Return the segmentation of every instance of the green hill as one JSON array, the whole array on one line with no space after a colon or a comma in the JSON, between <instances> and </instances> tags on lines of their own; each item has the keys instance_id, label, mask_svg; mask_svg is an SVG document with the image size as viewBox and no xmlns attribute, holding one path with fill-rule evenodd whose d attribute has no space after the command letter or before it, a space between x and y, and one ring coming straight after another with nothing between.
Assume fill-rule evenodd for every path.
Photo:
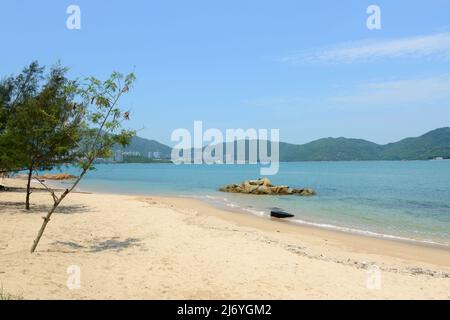
<instances>
[{"instance_id":1,"label":"green hill","mask_svg":"<svg viewBox=\"0 0 450 320\"><path fill-rule=\"evenodd\" d=\"M164 159L169 159L171 155L171 148L168 146L160 143L154 140L150 140L136 136L133 137L130 145L125 148L115 148L115 150L121 150L124 152L137 152L143 157L148 157L149 153L154 154L152 153L159 152L159 158Z\"/></svg>"},{"instance_id":2,"label":"green hill","mask_svg":"<svg viewBox=\"0 0 450 320\"><path fill-rule=\"evenodd\" d=\"M424 160L439 157L450 159L450 128L446 127L431 131L421 136L413 138L407 138L397 142L384 145L380 145L372 142L360 139L336 138L325 138L317 140L301 145L292 144L280 142L280 161L286 162L299 161L340 161L363 160ZM134 152L138 152L143 156L147 156L149 152L159 152L162 158L170 158L171 151L170 147L153 140L135 137L130 145L122 151ZM248 148L248 140L246 145Z\"/></svg>"},{"instance_id":3,"label":"green hill","mask_svg":"<svg viewBox=\"0 0 450 320\"><path fill-rule=\"evenodd\" d=\"M294 145L284 143L280 144L280 161L333 161L356 160L369 160L377 158L377 155L380 151L380 146L374 143L360 139L349 139L341 137L339 138L324 138L302 145Z\"/></svg>"},{"instance_id":4,"label":"green hill","mask_svg":"<svg viewBox=\"0 0 450 320\"><path fill-rule=\"evenodd\" d=\"M391 143L383 146L382 151L380 155L380 159L391 160L413 159L422 160L435 158L437 157L450 158L450 127L442 128L431 131L417 138L407 138L395 143Z\"/></svg>"},{"instance_id":5,"label":"green hill","mask_svg":"<svg viewBox=\"0 0 450 320\"><path fill-rule=\"evenodd\" d=\"M302 145L296 145L284 143L280 144L280 161L329 161L352 160L421 160L432 159L437 157L450 158L450 128L446 127L431 131L421 136L413 138L407 138L397 142L384 145L380 145L364 140L358 139L336 138L327 138L321 139Z\"/></svg>"}]
</instances>

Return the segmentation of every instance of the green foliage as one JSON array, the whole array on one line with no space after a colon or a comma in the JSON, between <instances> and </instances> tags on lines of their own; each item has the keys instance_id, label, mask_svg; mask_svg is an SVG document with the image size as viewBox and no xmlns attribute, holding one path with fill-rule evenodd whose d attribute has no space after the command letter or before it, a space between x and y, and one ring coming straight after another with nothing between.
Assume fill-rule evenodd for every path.
<instances>
[{"instance_id":1,"label":"green foliage","mask_svg":"<svg viewBox=\"0 0 450 320\"><path fill-rule=\"evenodd\" d=\"M117 144L127 146L136 132L122 128L122 123L130 117L129 111L123 112L119 102L120 98L128 92L135 79L134 74L123 75L115 71L105 82L92 77L86 79L85 83L81 84L66 77L67 69L57 65L52 68L44 81L43 70L37 63L33 63L16 77L10 77L0 82L0 170L7 171L29 170L26 200L26 208L29 209L30 189L30 181L34 170L48 170L64 164L77 164L81 169L80 175L72 187L58 197L52 193L55 203L53 211L69 192L73 190L86 173L92 169L93 161L98 157L108 157L112 152L112 147Z\"/></svg>"},{"instance_id":2,"label":"green foliage","mask_svg":"<svg viewBox=\"0 0 450 320\"><path fill-rule=\"evenodd\" d=\"M81 98L86 108L86 115L85 117L86 125L84 129L82 141L80 145L84 155L79 164L82 168L88 170L94 159L99 157L106 158L111 156L113 145L127 146L135 134L135 130L128 130L123 128L123 122L129 119L130 115L130 111L122 111L125 109L119 105L120 98L129 91L135 80L135 75L131 73L125 76L117 72L113 72L108 80L102 81L94 77L87 78L85 84L78 89L77 93Z\"/></svg>"},{"instance_id":3,"label":"green foliage","mask_svg":"<svg viewBox=\"0 0 450 320\"><path fill-rule=\"evenodd\" d=\"M16 113L18 107L28 99L36 95L39 88L39 83L43 78L43 68L39 66L37 62L33 62L27 67L16 77L12 76L6 78L0 81L0 170L4 170L10 167L16 167L10 153L9 145L5 139L3 133L5 132L8 120L12 116Z\"/></svg>"},{"instance_id":4,"label":"green foliage","mask_svg":"<svg viewBox=\"0 0 450 320\"><path fill-rule=\"evenodd\" d=\"M25 69L23 73L15 78L11 78L2 85L3 91L3 118L5 122L0 137L0 146L3 151L0 160L0 167L9 170L25 168L42 169L50 169L55 166L72 161L77 157L76 152L83 124L84 107L74 101L77 84L73 81L68 80L65 75L67 70L57 65L51 69L43 84L41 84L43 69L34 63L29 68Z\"/></svg>"}]
</instances>

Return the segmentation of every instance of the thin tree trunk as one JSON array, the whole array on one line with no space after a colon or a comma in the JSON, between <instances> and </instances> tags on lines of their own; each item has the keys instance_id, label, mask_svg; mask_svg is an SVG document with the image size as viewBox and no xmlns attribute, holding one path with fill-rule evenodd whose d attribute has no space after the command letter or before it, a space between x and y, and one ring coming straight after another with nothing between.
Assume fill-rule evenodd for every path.
<instances>
[{"instance_id":1,"label":"thin tree trunk","mask_svg":"<svg viewBox=\"0 0 450 320\"><path fill-rule=\"evenodd\" d=\"M51 215L52 215L61 202L69 192L69 190L66 190L57 201L54 202L53 206L50 211L49 211L45 217L42 217L44 221L41 227L35 240L34 239L33 245L30 251L32 253L34 252L43 234L46 227L46 226L50 220Z\"/></svg>"},{"instance_id":2,"label":"thin tree trunk","mask_svg":"<svg viewBox=\"0 0 450 320\"><path fill-rule=\"evenodd\" d=\"M29 170L27 186L26 199L26 210L30 210L30 204L31 184L31 180L32 176L33 168L31 165L28 169Z\"/></svg>"},{"instance_id":3,"label":"thin tree trunk","mask_svg":"<svg viewBox=\"0 0 450 320\"><path fill-rule=\"evenodd\" d=\"M52 215L59 205L68 194L73 191L78 184L86 173L91 165L95 158L93 155L86 167L82 172L70 189L66 189L62 195L55 201L52 207L45 217L43 217L44 222L43 222L36 238L33 243L32 247L30 251L32 253L34 253L39 242Z\"/></svg>"}]
</instances>

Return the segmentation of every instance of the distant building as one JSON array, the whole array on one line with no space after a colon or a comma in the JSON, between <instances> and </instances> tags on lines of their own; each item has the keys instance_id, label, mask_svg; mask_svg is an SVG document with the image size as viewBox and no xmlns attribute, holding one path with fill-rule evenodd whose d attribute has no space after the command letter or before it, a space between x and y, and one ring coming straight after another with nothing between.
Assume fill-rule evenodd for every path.
<instances>
[{"instance_id":1,"label":"distant building","mask_svg":"<svg viewBox=\"0 0 450 320\"><path fill-rule=\"evenodd\" d=\"M134 151L130 151L126 152L122 152L122 155L125 156L140 156L141 154L140 152Z\"/></svg>"},{"instance_id":2,"label":"distant building","mask_svg":"<svg viewBox=\"0 0 450 320\"><path fill-rule=\"evenodd\" d=\"M148 152L148 158L151 159L161 159L161 152L156 151L154 152Z\"/></svg>"},{"instance_id":3,"label":"distant building","mask_svg":"<svg viewBox=\"0 0 450 320\"><path fill-rule=\"evenodd\" d=\"M114 152L113 159L116 162L122 162L123 160L123 155L121 150L117 150Z\"/></svg>"},{"instance_id":4,"label":"distant building","mask_svg":"<svg viewBox=\"0 0 450 320\"><path fill-rule=\"evenodd\" d=\"M444 160L444 158L442 157L435 157L434 160Z\"/></svg>"},{"instance_id":5,"label":"distant building","mask_svg":"<svg viewBox=\"0 0 450 320\"><path fill-rule=\"evenodd\" d=\"M159 152L153 152L153 158L158 159L162 158L161 157L161 153Z\"/></svg>"}]
</instances>

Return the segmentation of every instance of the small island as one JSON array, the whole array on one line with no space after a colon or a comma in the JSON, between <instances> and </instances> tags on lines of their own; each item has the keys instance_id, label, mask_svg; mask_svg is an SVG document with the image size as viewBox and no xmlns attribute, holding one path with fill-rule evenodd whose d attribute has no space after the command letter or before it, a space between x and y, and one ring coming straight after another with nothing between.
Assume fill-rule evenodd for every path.
<instances>
[{"instance_id":1,"label":"small island","mask_svg":"<svg viewBox=\"0 0 450 320\"><path fill-rule=\"evenodd\" d=\"M225 192L236 193L250 194L257 195L288 195L311 196L316 195L316 193L313 189L307 188L303 188L297 189L282 185L278 186L274 186L268 178L264 177L256 180L247 180L239 184L230 184L220 188L219 191Z\"/></svg>"}]
</instances>

